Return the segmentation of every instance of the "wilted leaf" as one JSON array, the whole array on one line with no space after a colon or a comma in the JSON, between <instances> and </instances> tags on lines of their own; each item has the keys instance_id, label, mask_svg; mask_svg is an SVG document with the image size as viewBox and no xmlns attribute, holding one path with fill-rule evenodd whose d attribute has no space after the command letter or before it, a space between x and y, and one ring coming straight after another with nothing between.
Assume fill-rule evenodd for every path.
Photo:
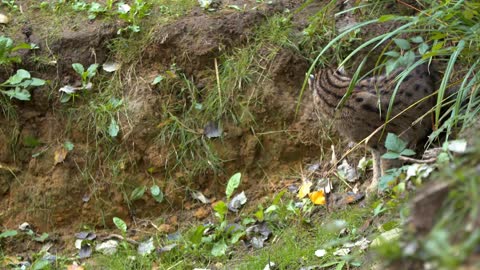
<instances>
[{"instance_id":1,"label":"wilted leaf","mask_svg":"<svg viewBox=\"0 0 480 270\"><path fill-rule=\"evenodd\" d=\"M397 228L390 230L383 233L373 240L371 244L372 247L377 247L384 244L397 240L401 236L402 230L403 229Z\"/></svg>"},{"instance_id":2,"label":"wilted leaf","mask_svg":"<svg viewBox=\"0 0 480 270\"><path fill-rule=\"evenodd\" d=\"M162 253L167 252L173 250L176 246L177 248L177 244L169 244L171 245L167 245L163 247L157 249L157 253Z\"/></svg>"},{"instance_id":3,"label":"wilted leaf","mask_svg":"<svg viewBox=\"0 0 480 270\"><path fill-rule=\"evenodd\" d=\"M465 152L467 148L467 144L466 140L465 140L461 139L463 140L458 140L448 141L447 144L448 145L447 147L449 151L456 153L465 153Z\"/></svg>"},{"instance_id":4,"label":"wilted leaf","mask_svg":"<svg viewBox=\"0 0 480 270\"><path fill-rule=\"evenodd\" d=\"M328 252L324 249L320 249L315 251L315 256L320 258L326 255L327 253Z\"/></svg>"},{"instance_id":5,"label":"wilted leaf","mask_svg":"<svg viewBox=\"0 0 480 270\"><path fill-rule=\"evenodd\" d=\"M243 191L239 194L238 194L231 199L228 204L228 209L232 211L233 212L238 212L239 208L244 205L247 201L247 198L244 192Z\"/></svg>"},{"instance_id":6,"label":"wilted leaf","mask_svg":"<svg viewBox=\"0 0 480 270\"><path fill-rule=\"evenodd\" d=\"M7 24L9 23L9 19L6 15L2 14L0 14L0 24Z\"/></svg>"},{"instance_id":7,"label":"wilted leaf","mask_svg":"<svg viewBox=\"0 0 480 270\"><path fill-rule=\"evenodd\" d=\"M201 5L199 6L205 9L208 9L213 2L213 0L198 0L198 3Z\"/></svg>"},{"instance_id":8,"label":"wilted leaf","mask_svg":"<svg viewBox=\"0 0 480 270\"><path fill-rule=\"evenodd\" d=\"M143 242L140 243L137 249L137 251L139 254L144 256L145 255L151 254L154 249L155 251L155 248L153 242L153 238L149 238L147 241Z\"/></svg>"},{"instance_id":9,"label":"wilted leaf","mask_svg":"<svg viewBox=\"0 0 480 270\"><path fill-rule=\"evenodd\" d=\"M338 172L340 176L341 177L345 179L349 182L354 182L359 179L358 173L357 173L355 168L353 167L344 159L342 162L342 164L337 167Z\"/></svg>"},{"instance_id":10,"label":"wilted leaf","mask_svg":"<svg viewBox=\"0 0 480 270\"><path fill-rule=\"evenodd\" d=\"M345 256L349 254L351 250L349 249L351 248L340 248L342 249L338 249L332 253L334 254L332 255L339 256Z\"/></svg>"},{"instance_id":11,"label":"wilted leaf","mask_svg":"<svg viewBox=\"0 0 480 270\"><path fill-rule=\"evenodd\" d=\"M125 222L121 219L117 217L113 217L113 221L117 228L121 230L121 231L125 233L127 230L127 226Z\"/></svg>"},{"instance_id":12,"label":"wilted leaf","mask_svg":"<svg viewBox=\"0 0 480 270\"><path fill-rule=\"evenodd\" d=\"M79 257L80 259L89 258L91 256L92 252L92 247L88 244L83 244L80 249L79 252Z\"/></svg>"},{"instance_id":13,"label":"wilted leaf","mask_svg":"<svg viewBox=\"0 0 480 270\"><path fill-rule=\"evenodd\" d=\"M59 147L55 150L54 155L54 165L61 163L64 161L68 153L68 150L63 147Z\"/></svg>"},{"instance_id":14,"label":"wilted leaf","mask_svg":"<svg viewBox=\"0 0 480 270\"><path fill-rule=\"evenodd\" d=\"M415 177L424 178L428 177L433 170L434 170L433 166L430 166L426 164L418 164L416 163L409 166L408 165L407 171L406 180L408 180L412 177Z\"/></svg>"},{"instance_id":15,"label":"wilted leaf","mask_svg":"<svg viewBox=\"0 0 480 270\"><path fill-rule=\"evenodd\" d=\"M197 191L192 191L191 195L193 199L194 199L198 200L204 204L206 204L210 203L210 200L205 197L201 192Z\"/></svg>"},{"instance_id":16,"label":"wilted leaf","mask_svg":"<svg viewBox=\"0 0 480 270\"><path fill-rule=\"evenodd\" d=\"M78 232L80 233L76 233L75 236L77 239L81 239L92 240L96 239L96 234L91 232Z\"/></svg>"},{"instance_id":17,"label":"wilted leaf","mask_svg":"<svg viewBox=\"0 0 480 270\"><path fill-rule=\"evenodd\" d=\"M264 266L263 270L272 270L276 269L276 264L273 262L269 261L265 267Z\"/></svg>"},{"instance_id":18,"label":"wilted leaf","mask_svg":"<svg viewBox=\"0 0 480 270\"><path fill-rule=\"evenodd\" d=\"M310 193L309 194L310 199L314 204L319 205L325 205L326 203L326 199L325 194L323 190L319 190L321 191L317 191Z\"/></svg>"},{"instance_id":19,"label":"wilted leaf","mask_svg":"<svg viewBox=\"0 0 480 270\"><path fill-rule=\"evenodd\" d=\"M78 90L82 88L75 87L68 85L65 86L61 87L59 90L59 92L63 92L67 94L72 94L76 92Z\"/></svg>"},{"instance_id":20,"label":"wilted leaf","mask_svg":"<svg viewBox=\"0 0 480 270\"><path fill-rule=\"evenodd\" d=\"M235 173L228 181L226 189L226 193L227 199L228 200L235 190L240 185L241 177L241 173Z\"/></svg>"},{"instance_id":21,"label":"wilted leaf","mask_svg":"<svg viewBox=\"0 0 480 270\"><path fill-rule=\"evenodd\" d=\"M313 184L310 180L304 180L302 184L299 189L297 196L300 199L304 198L306 195L310 193L310 190Z\"/></svg>"},{"instance_id":22,"label":"wilted leaf","mask_svg":"<svg viewBox=\"0 0 480 270\"><path fill-rule=\"evenodd\" d=\"M113 72L119 69L120 68L120 64L119 63L111 62L107 62L102 65L103 70L107 72Z\"/></svg>"},{"instance_id":23,"label":"wilted leaf","mask_svg":"<svg viewBox=\"0 0 480 270\"><path fill-rule=\"evenodd\" d=\"M221 136L223 131L222 130L219 126L218 123L211 121L210 120L204 128L204 133L207 138L216 138Z\"/></svg>"},{"instance_id":24,"label":"wilted leaf","mask_svg":"<svg viewBox=\"0 0 480 270\"><path fill-rule=\"evenodd\" d=\"M96 246L95 250L102 253L103 254L108 255L112 255L117 252L118 242L114 240L109 240L107 241L102 243Z\"/></svg>"}]
</instances>

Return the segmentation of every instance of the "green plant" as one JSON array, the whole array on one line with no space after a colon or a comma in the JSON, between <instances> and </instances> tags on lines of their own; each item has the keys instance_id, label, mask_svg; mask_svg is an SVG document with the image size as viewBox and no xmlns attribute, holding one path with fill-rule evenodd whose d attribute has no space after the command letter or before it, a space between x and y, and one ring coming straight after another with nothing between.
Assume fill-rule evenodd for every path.
<instances>
[{"instance_id":1,"label":"green plant","mask_svg":"<svg viewBox=\"0 0 480 270\"><path fill-rule=\"evenodd\" d=\"M87 11L89 20L94 20L98 15L103 14L109 9L109 8L108 4L110 5L110 9L112 4L113 3L107 3L107 6L102 6L100 3L96 2L87 3L83 1L75 1L77 2L72 3L72 8L76 11Z\"/></svg>"},{"instance_id":2,"label":"green plant","mask_svg":"<svg viewBox=\"0 0 480 270\"><path fill-rule=\"evenodd\" d=\"M91 83L91 79L97 74L98 64L91 64L86 71L82 64L78 63L75 63L71 66L80 77L82 86L80 87L76 87L68 85L62 87L58 90L63 93L60 100L63 104L67 102L71 99L73 99L79 95L78 92L80 90L90 90L93 88L93 84Z\"/></svg>"},{"instance_id":3,"label":"green plant","mask_svg":"<svg viewBox=\"0 0 480 270\"><path fill-rule=\"evenodd\" d=\"M22 62L20 56L11 54L15 52L22 49L31 49L35 47L30 44L24 43L17 44L19 45L14 45L14 44L13 40L9 38L4 36L0 36L0 66L4 66L13 63L18 63Z\"/></svg>"},{"instance_id":4,"label":"green plant","mask_svg":"<svg viewBox=\"0 0 480 270\"><path fill-rule=\"evenodd\" d=\"M19 9L17 3L16 5L15 0L2 0L2 4L5 5L9 8L14 11L17 11Z\"/></svg>"},{"instance_id":5,"label":"green plant","mask_svg":"<svg viewBox=\"0 0 480 270\"><path fill-rule=\"evenodd\" d=\"M118 17L130 25L125 27L118 30L118 35L125 31L129 31L135 33L140 32L140 20L146 16L150 15L150 10L151 8L148 2L143 0L134 0L131 5L126 4L123 2L118 3Z\"/></svg>"},{"instance_id":6,"label":"green plant","mask_svg":"<svg viewBox=\"0 0 480 270\"><path fill-rule=\"evenodd\" d=\"M3 95L7 96L11 99L13 98L25 101L30 100L31 96L29 90L30 88L42 86L45 84L45 81L41 79L32 77L29 72L23 69L18 69L16 74L12 76L4 82L0 84L0 91Z\"/></svg>"}]
</instances>

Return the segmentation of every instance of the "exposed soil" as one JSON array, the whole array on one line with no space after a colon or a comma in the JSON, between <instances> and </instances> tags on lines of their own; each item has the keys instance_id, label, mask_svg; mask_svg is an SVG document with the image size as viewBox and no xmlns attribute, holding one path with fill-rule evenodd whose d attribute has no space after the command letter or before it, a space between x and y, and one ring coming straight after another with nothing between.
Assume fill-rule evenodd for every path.
<instances>
[{"instance_id":1,"label":"exposed soil","mask_svg":"<svg viewBox=\"0 0 480 270\"><path fill-rule=\"evenodd\" d=\"M174 228L194 217L205 218L204 209L189 196L189 190L198 190L214 200L224 197L224 185L229 176L238 171L244 173L242 186L251 201L256 200L280 186L284 175L290 175L293 167L299 169L308 162L318 159L322 152L319 123L306 105L302 106L297 118L295 111L299 94L309 62L293 49L281 49L268 65L262 87L263 103L252 108L258 130L225 121L223 139L212 143L223 161L221 170L201 173L190 178L181 170L167 173L161 170L170 161L166 156L172 149L155 141L163 99L149 84L159 71L166 71L172 63L199 84L206 73L214 69L215 59L237 47L246 46L255 28L273 14L298 7L302 1L277 1L274 5L266 6L254 11L237 12L225 9L210 14L197 8L188 16L168 24L158 26L153 31L152 39L135 68L135 81L130 80L131 73L125 72L124 94L130 116L121 123L121 133L111 157L119 170L115 173L100 166L91 172L85 169L97 166L102 160L91 160L91 152L98 152L99 156L107 155L105 147L91 142L91 135L84 133L81 121L72 121L71 110L59 102L58 87L76 81L74 71L70 68L72 63L81 63L85 66L114 59L109 47L119 27L118 23L89 23L81 29L64 29L53 41L39 33L42 26L33 18L26 23L27 34L17 33L25 40L37 43L41 49L23 55L23 67L31 71L33 76L51 80L50 86L33 90L31 102L14 102L18 117L9 119L0 114L0 166L0 225L9 228L17 228L22 222L28 222L39 232L56 230L62 235L71 235L84 226L100 228L112 225L112 217L119 217L129 222L155 218ZM159 204L150 198L143 198L128 206L126 198L135 186L151 184L152 175L165 193L166 202ZM67 139L76 145L63 162L55 164L55 154ZM32 56L47 56L56 62L34 62ZM23 142L35 137L41 144L33 147ZM147 172L150 167L161 168L153 174ZM305 24L305 20L298 20L298 24ZM244 2L234 1L238 6ZM1 77L9 77L6 72Z\"/></svg>"}]
</instances>

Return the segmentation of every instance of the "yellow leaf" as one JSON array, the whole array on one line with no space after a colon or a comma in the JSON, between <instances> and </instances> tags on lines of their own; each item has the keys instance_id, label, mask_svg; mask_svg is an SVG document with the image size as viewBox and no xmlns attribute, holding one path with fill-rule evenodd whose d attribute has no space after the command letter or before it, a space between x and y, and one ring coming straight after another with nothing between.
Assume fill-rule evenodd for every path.
<instances>
[{"instance_id":1,"label":"yellow leaf","mask_svg":"<svg viewBox=\"0 0 480 270\"><path fill-rule=\"evenodd\" d=\"M64 161L68 152L67 148L66 150L63 146L61 147L59 147L54 153L54 165L55 165Z\"/></svg>"},{"instance_id":2,"label":"yellow leaf","mask_svg":"<svg viewBox=\"0 0 480 270\"><path fill-rule=\"evenodd\" d=\"M319 205L323 205L326 203L326 199L325 194L323 190L319 190L308 194L310 198L310 199L314 204Z\"/></svg>"},{"instance_id":3,"label":"yellow leaf","mask_svg":"<svg viewBox=\"0 0 480 270\"><path fill-rule=\"evenodd\" d=\"M305 181L303 181L302 185L300 187L298 192L297 197L301 199L305 197L310 191L310 189L313 184L311 181L307 180Z\"/></svg>"}]
</instances>

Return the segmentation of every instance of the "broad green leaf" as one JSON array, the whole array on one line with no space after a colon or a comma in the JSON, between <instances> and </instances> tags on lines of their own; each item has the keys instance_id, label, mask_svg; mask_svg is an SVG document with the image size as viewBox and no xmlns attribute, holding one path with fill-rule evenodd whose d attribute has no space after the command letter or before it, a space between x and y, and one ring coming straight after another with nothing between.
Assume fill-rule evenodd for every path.
<instances>
[{"instance_id":1,"label":"broad green leaf","mask_svg":"<svg viewBox=\"0 0 480 270\"><path fill-rule=\"evenodd\" d=\"M213 207L214 210L220 219L222 217L228 212L228 208L224 201L218 201Z\"/></svg>"},{"instance_id":2,"label":"broad green leaf","mask_svg":"<svg viewBox=\"0 0 480 270\"><path fill-rule=\"evenodd\" d=\"M414 43L422 43L424 41L422 37L420 36L415 36L417 37L413 37L409 39Z\"/></svg>"},{"instance_id":3,"label":"broad green leaf","mask_svg":"<svg viewBox=\"0 0 480 270\"><path fill-rule=\"evenodd\" d=\"M126 233L127 229L127 226L125 222L121 219L117 217L113 217L113 221L117 228L121 230L124 233Z\"/></svg>"},{"instance_id":4,"label":"broad green leaf","mask_svg":"<svg viewBox=\"0 0 480 270\"><path fill-rule=\"evenodd\" d=\"M23 69L18 69L20 70L17 70L16 74L10 77L4 84L16 85L20 83L25 79L29 79L31 76L29 72Z\"/></svg>"},{"instance_id":5,"label":"broad green leaf","mask_svg":"<svg viewBox=\"0 0 480 270\"><path fill-rule=\"evenodd\" d=\"M378 188L382 191L386 190L388 187L395 183L396 177L390 174L389 174L382 176L379 181Z\"/></svg>"},{"instance_id":6,"label":"broad green leaf","mask_svg":"<svg viewBox=\"0 0 480 270\"><path fill-rule=\"evenodd\" d=\"M83 76L84 70L84 68L82 64L78 63L74 63L73 65L72 63L72 67L77 73L78 74L81 76Z\"/></svg>"},{"instance_id":7,"label":"broad green leaf","mask_svg":"<svg viewBox=\"0 0 480 270\"><path fill-rule=\"evenodd\" d=\"M211 251L211 254L216 257L224 256L228 247L226 244L224 239L221 239L221 240L215 243Z\"/></svg>"},{"instance_id":8,"label":"broad green leaf","mask_svg":"<svg viewBox=\"0 0 480 270\"><path fill-rule=\"evenodd\" d=\"M45 80L44 80L37 78L32 78L30 84L32 86L43 86L45 84Z\"/></svg>"},{"instance_id":9,"label":"broad green leaf","mask_svg":"<svg viewBox=\"0 0 480 270\"><path fill-rule=\"evenodd\" d=\"M407 50L410 49L410 42L409 44L408 40L402 39L393 39L393 40L398 47L403 50Z\"/></svg>"},{"instance_id":10,"label":"broad green leaf","mask_svg":"<svg viewBox=\"0 0 480 270\"><path fill-rule=\"evenodd\" d=\"M34 238L34 241L41 242L43 243L49 236L49 234L44 232L44 233L41 234L43 235Z\"/></svg>"},{"instance_id":11,"label":"broad green leaf","mask_svg":"<svg viewBox=\"0 0 480 270\"><path fill-rule=\"evenodd\" d=\"M130 200L134 201L139 199L143 196L145 192L147 187L145 186L140 186L136 188L132 191L132 192L130 196Z\"/></svg>"},{"instance_id":12,"label":"broad green leaf","mask_svg":"<svg viewBox=\"0 0 480 270\"><path fill-rule=\"evenodd\" d=\"M407 149L403 150L400 154L400 155L405 156L412 156L416 154L413 150L409 149Z\"/></svg>"},{"instance_id":13,"label":"broad green leaf","mask_svg":"<svg viewBox=\"0 0 480 270\"><path fill-rule=\"evenodd\" d=\"M19 233L15 230L9 230L2 232L0 235L0 239L9 237L13 237L17 235Z\"/></svg>"},{"instance_id":14,"label":"broad green leaf","mask_svg":"<svg viewBox=\"0 0 480 270\"><path fill-rule=\"evenodd\" d=\"M116 137L118 134L119 130L119 126L113 118L112 117L111 122L108 128L108 134L112 137Z\"/></svg>"},{"instance_id":15,"label":"broad green leaf","mask_svg":"<svg viewBox=\"0 0 480 270\"><path fill-rule=\"evenodd\" d=\"M150 187L150 192L153 198L159 203L163 202L164 196L163 192L161 190L158 185L152 185L154 186Z\"/></svg>"},{"instance_id":16,"label":"broad green leaf","mask_svg":"<svg viewBox=\"0 0 480 270\"><path fill-rule=\"evenodd\" d=\"M407 143L402 140L396 135L392 133L388 133L385 143L385 145L386 149L396 153L400 153L406 148L407 144Z\"/></svg>"},{"instance_id":17,"label":"broad green leaf","mask_svg":"<svg viewBox=\"0 0 480 270\"><path fill-rule=\"evenodd\" d=\"M190 237L189 241L190 240L193 244L200 244L202 241L203 234L207 227L203 225L199 225Z\"/></svg>"},{"instance_id":18,"label":"broad green leaf","mask_svg":"<svg viewBox=\"0 0 480 270\"><path fill-rule=\"evenodd\" d=\"M383 54L391 57L398 58L400 55L400 53L395 51L389 51Z\"/></svg>"},{"instance_id":19,"label":"broad green leaf","mask_svg":"<svg viewBox=\"0 0 480 270\"><path fill-rule=\"evenodd\" d=\"M227 184L226 192L227 200L229 199L235 190L240 184L241 177L241 173L236 173L230 178Z\"/></svg>"},{"instance_id":20,"label":"broad green leaf","mask_svg":"<svg viewBox=\"0 0 480 270\"><path fill-rule=\"evenodd\" d=\"M418 50L420 54L420 55L424 55L428 50L429 49L429 45L425 43L421 43L418 48Z\"/></svg>"},{"instance_id":21,"label":"broad green leaf","mask_svg":"<svg viewBox=\"0 0 480 270\"><path fill-rule=\"evenodd\" d=\"M48 269L50 262L48 260L44 259L40 259L40 260L35 261L35 263L33 264L31 269L35 270L39 270Z\"/></svg>"},{"instance_id":22,"label":"broad green leaf","mask_svg":"<svg viewBox=\"0 0 480 270\"><path fill-rule=\"evenodd\" d=\"M234 232L231 237L230 242L232 244L233 244L237 243L240 239L241 238L246 234L245 231L241 230L237 230L239 231Z\"/></svg>"},{"instance_id":23,"label":"broad green leaf","mask_svg":"<svg viewBox=\"0 0 480 270\"><path fill-rule=\"evenodd\" d=\"M15 98L19 100L26 101L30 100L31 96L28 90L16 88L15 90L2 91L4 93L12 99L13 98Z\"/></svg>"},{"instance_id":24,"label":"broad green leaf","mask_svg":"<svg viewBox=\"0 0 480 270\"><path fill-rule=\"evenodd\" d=\"M90 78L94 77L96 75L96 71L97 71L99 65L97 64L92 64L92 66L91 64L87 70L87 77Z\"/></svg>"}]
</instances>

